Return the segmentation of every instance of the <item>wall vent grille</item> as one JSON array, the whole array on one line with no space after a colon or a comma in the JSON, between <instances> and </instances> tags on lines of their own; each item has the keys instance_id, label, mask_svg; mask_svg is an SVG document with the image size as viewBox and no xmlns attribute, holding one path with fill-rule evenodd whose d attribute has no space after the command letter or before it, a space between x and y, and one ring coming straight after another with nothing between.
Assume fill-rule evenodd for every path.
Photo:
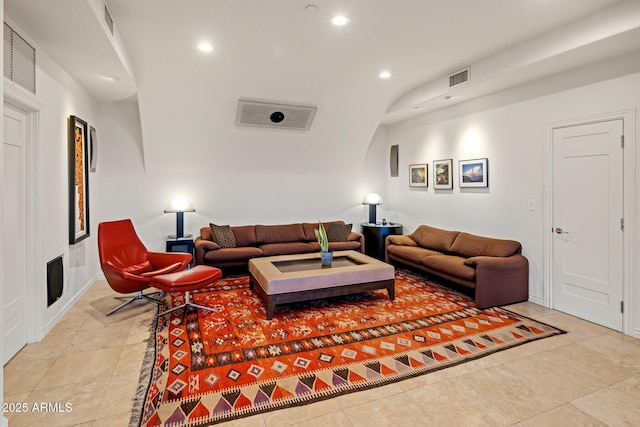
<instances>
[{"instance_id":1,"label":"wall vent grille","mask_svg":"<svg viewBox=\"0 0 640 427\"><path fill-rule=\"evenodd\" d=\"M33 94L36 94L36 49L32 46L12 28L5 22L4 25L4 55L3 53L4 76L11 81L27 90Z\"/></svg>"},{"instance_id":2,"label":"wall vent grille","mask_svg":"<svg viewBox=\"0 0 640 427\"><path fill-rule=\"evenodd\" d=\"M64 277L63 256L61 255L47 263L47 306L50 306L58 300L62 296L64 285Z\"/></svg>"},{"instance_id":3,"label":"wall vent grille","mask_svg":"<svg viewBox=\"0 0 640 427\"><path fill-rule=\"evenodd\" d=\"M106 3L104 5L104 20L111 35L113 36L114 30L114 22Z\"/></svg>"},{"instance_id":4,"label":"wall vent grille","mask_svg":"<svg viewBox=\"0 0 640 427\"><path fill-rule=\"evenodd\" d=\"M469 72L470 70L471 69L467 68L463 70L453 74L449 76L449 88L451 88L468 82L469 80Z\"/></svg>"}]
</instances>

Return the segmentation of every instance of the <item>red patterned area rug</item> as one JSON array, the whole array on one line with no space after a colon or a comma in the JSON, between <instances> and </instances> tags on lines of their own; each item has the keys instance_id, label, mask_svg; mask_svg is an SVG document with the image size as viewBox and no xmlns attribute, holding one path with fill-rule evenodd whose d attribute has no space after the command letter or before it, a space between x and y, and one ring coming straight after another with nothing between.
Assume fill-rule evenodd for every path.
<instances>
[{"instance_id":1,"label":"red patterned area rug","mask_svg":"<svg viewBox=\"0 0 640 427\"><path fill-rule=\"evenodd\" d=\"M455 365L524 343L562 333L563 331L500 308L481 310L467 297L433 284L422 277L400 269L396 274L396 299L392 302L384 290L343 297L279 306L272 321L267 321L264 303L249 287L249 277L228 278L218 281L214 286L193 295L194 302L216 308L217 312L212 313L190 309L183 325L181 309L158 320L150 340L147 371L143 370L137 403L130 426L205 426L259 413L313 402L398 381ZM171 295L172 303L182 303L180 295Z\"/></svg>"}]
</instances>

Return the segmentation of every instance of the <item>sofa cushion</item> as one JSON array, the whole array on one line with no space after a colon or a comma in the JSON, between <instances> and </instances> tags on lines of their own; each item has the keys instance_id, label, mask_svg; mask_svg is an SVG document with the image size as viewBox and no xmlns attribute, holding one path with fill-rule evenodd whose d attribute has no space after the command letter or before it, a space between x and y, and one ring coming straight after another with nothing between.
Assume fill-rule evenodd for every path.
<instances>
[{"instance_id":1,"label":"sofa cushion","mask_svg":"<svg viewBox=\"0 0 640 427\"><path fill-rule=\"evenodd\" d=\"M212 235L211 226L207 226L209 227L202 227L200 230L200 237L203 241L204 240L212 241Z\"/></svg>"},{"instance_id":2,"label":"sofa cushion","mask_svg":"<svg viewBox=\"0 0 640 427\"><path fill-rule=\"evenodd\" d=\"M231 229L230 225L222 225L210 224L212 235L212 240L216 243L222 248L232 248L236 247L236 242L234 234Z\"/></svg>"},{"instance_id":3,"label":"sofa cushion","mask_svg":"<svg viewBox=\"0 0 640 427\"><path fill-rule=\"evenodd\" d=\"M231 227L236 241L236 246L242 247L243 246L255 246L257 241L256 242L256 237L255 226L251 225L247 225L245 226L235 226Z\"/></svg>"},{"instance_id":4,"label":"sofa cushion","mask_svg":"<svg viewBox=\"0 0 640 427\"><path fill-rule=\"evenodd\" d=\"M258 243L273 243L296 242L305 241L304 229L301 224L290 224L286 225L255 225L256 239Z\"/></svg>"},{"instance_id":5,"label":"sofa cushion","mask_svg":"<svg viewBox=\"0 0 640 427\"><path fill-rule=\"evenodd\" d=\"M385 240L389 244L395 245L414 246L418 246L418 244L411 238L407 235L388 235Z\"/></svg>"},{"instance_id":6,"label":"sofa cushion","mask_svg":"<svg viewBox=\"0 0 640 427\"><path fill-rule=\"evenodd\" d=\"M312 241L317 241L314 231L319 228L319 223L301 223L303 228L305 237L303 240L311 242ZM329 229L333 224L337 224L344 225L344 221L331 221L327 222L323 221L323 224L328 234Z\"/></svg>"},{"instance_id":7,"label":"sofa cushion","mask_svg":"<svg viewBox=\"0 0 640 427\"><path fill-rule=\"evenodd\" d=\"M141 274L146 272L153 271L153 266L150 261L146 260L142 262L134 265L133 265L122 268L123 271L128 273L135 274Z\"/></svg>"},{"instance_id":8,"label":"sofa cushion","mask_svg":"<svg viewBox=\"0 0 640 427\"><path fill-rule=\"evenodd\" d=\"M464 257L484 256L507 257L521 252L521 243L511 240L504 240L484 237L462 232L461 232L453 243L450 252Z\"/></svg>"},{"instance_id":9,"label":"sofa cushion","mask_svg":"<svg viewBox=\"0 0 640 427\"><path fill-rule=\"evenodd\" d=\"M252 247L237 247L235 248L231 248L207 251L203 257L205 261L214 265L218 262L247 261L251 258L263 256L263 252L260 248Z\"/></svg>"},{"instance_id":10,"label":"sofa cushion","mask_svg":"<svg viewBox=\"0 0 640 427\"><path fill-rule=\"evenodd\" d=\"M425 257L421 260L422 264L429 268L454 276L471 281L475 281L476 270L472 267L468 266L464 262L466 258L452 255L434 255Z\"/></svg>"},{"instance_id":11,"label":"sofa cushion","mask_svg":"<svg viewBox=\"0 0 640 427\"><path fill-rule=\"evenodd\" d=\"M442 253L435 251L416 246L408 246L388 245L387 248L388 253L415 263L419 264L424 257L438 255Z\"/></svg>"},{"instance_id":12,"label":"sofa cushion","mask_svg":"<svg viewBox=\"0 0 640 427\"><path fill-rule=\"evenodd\" d=\"M351 232L352 224L337 224L333 223L335 224L331 224L327 230L327 237L329 242L346 242Z\"/></svg>"},{"instance_id":13,"label":"sofa cushion","mask_svg":"<svg viewBox=\"0 0 640 427\"><path fill-rule=\"evenodd\" d=\"M329 242L329 251L357 250L360 250L360 242L356 240L350 240L352 241L336 242ZM309 244L314 246L314 250L320 251L319 243L315 242L310 242Z\"/></svg>"},{"instance_id":14,"label":"sofa cushion","mask_svg":"<svg viewBox=\"0 0 640 427\"><path fill-rule=\"evenodd\" d=\"M420 225L413 233L409 235L416 243L425 248L441 252L449 252L452 244L459 233L458 231L452 231L444 230L424 225Z\"/></svg>"},{"instance_id":15,"label":"sofa cushion","mask_svg":"<svg viewBox=\"0 0 640 427\"><path fill-rule=\"evenodd\" d=\"M361 249L359 240L349 240L351 241L339 242L329 242L329 251L335 251L354 250L358 251ZM317 240L312 242L308 242L309 245L312 246L315 252L319 252L321 248Z\"/></svg>"},{"instance_id":16,"label":"sofa cushion","mask_svg":"<svg viewBox=\"0 0 640 427\"><path fill-rule=\"evenodd\" d=\"M268 256L285 255L292 254L307 253L314 252L314 248L311 244L303 242L286 242L284 243L276 243L264 244L260 246L264 256Z\"/></svg>"}]
</instances>

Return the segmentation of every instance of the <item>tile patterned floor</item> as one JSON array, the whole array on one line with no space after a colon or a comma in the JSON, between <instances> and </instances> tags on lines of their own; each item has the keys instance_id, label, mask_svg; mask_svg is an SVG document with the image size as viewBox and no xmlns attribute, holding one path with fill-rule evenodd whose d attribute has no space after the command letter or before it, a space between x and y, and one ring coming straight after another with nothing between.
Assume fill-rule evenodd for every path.
<instances>
[{"instance_id":1,"label":"tile patterned floor","mask_svg":"<svg viewBox=\"0 0 640 427\"><path fill-rule=\"evenodd\" d=\"M341 427L375 426L524 426L640 426L640 341L565 314L530 303L509 306L512 310L563 329L570 333L528 344L454 367L371 390L351 394L304 406L262 414L226 423L225 426L270 427L280 426ZM139 302L109 317L103 314L116 305L113 292L104 281L99 281L41 342L27 345L4 368L4 403L33 403L59 403L61 412L6 413L10 427L40 426L127 427L152 316L155 312L155 305ZM66 402L71 404L71 411L64 412Z\"/></svg>"}]
</instances>

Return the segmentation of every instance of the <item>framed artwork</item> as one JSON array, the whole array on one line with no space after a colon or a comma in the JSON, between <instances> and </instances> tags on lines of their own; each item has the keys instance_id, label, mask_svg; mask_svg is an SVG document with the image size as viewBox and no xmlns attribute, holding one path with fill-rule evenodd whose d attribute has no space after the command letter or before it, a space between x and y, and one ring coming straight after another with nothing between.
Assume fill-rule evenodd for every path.
<instances>
[{"instance_id":1,"label":"framed artwork","mask_svg":"<svg viewBox=\"0 0 640 427\"><path fill-rule=\"evenodd\" d=\"M87 123L76 116L69 117L68 132L68 156L69 178L69 243L74 244L79 242L90 236L89 209L89 168L88 161L89 157L88 148L88 144Z\"/></svg>"},{"instance_id":2,"label":"framed artwork","mask_svg":"<svg viewBox=\"0 0 640 427\"><path fill-rule=\"evenodd\" d=\"M433 162L434 180L433 189L453 189L452 172L452 159L446 159L444 160L438 160Z\"/></svg>"},{"instance_id":3,"label":"framed artwork","mask_svg":"<svg viewBox=\"0 0 640 427\"><path fill-rule=\"evenodd\" d=\"M459 185L461 188L468 187L488 187L488 158L481 158L483 159L463 160L459 160Z\"/></svg>"},{"instance_id":4,"label":"framed artwork","mask_svg":"<svg viewBox=\"0 0 640 427\"><path fill-rule=\"evenodd\" d=\"M426 164L413 164L409 166L409 187L428 187L428 177L427 173L428 165Z\"/></svg>"}]
</instances>

